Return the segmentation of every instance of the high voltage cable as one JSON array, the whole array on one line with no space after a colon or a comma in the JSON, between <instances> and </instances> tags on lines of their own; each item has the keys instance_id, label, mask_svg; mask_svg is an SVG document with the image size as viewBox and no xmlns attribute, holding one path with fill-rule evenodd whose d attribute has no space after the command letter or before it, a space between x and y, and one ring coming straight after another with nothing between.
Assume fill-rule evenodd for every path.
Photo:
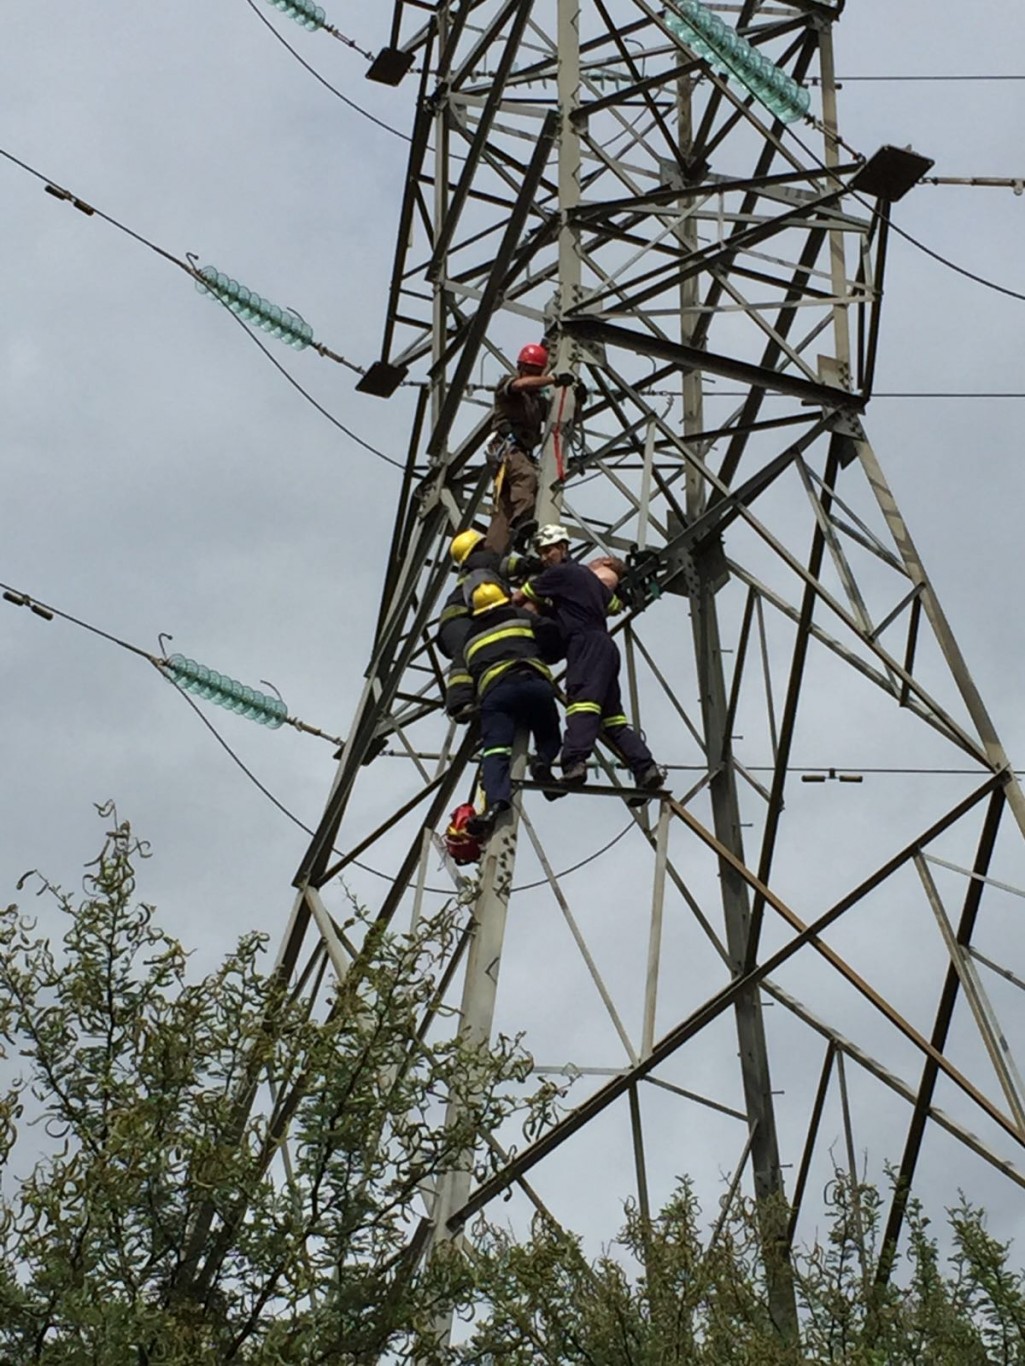
<instances>
[{"instance_id":1,"label":"high voltage cable","mask_svg":"<svg viewBox=\"0 0 1025 1366\"><path fill-rule=\"evenodd\" d=\"M400 471L404 471L404 465L364 440L346 426L309 393L261 340L257 334L239 317L229 314L242 328L246 336L252 341L283 376L299 393L308 402L330 422L352 440L379 459Z\"/></svg>"},{"instance_id":2,"label":"high voltage cable","mask_svg":"<svg viewBox=\"0 0 1025 1366\"><path fill-rule=\"evenodd\" d=\"M1025 399L1025 391L1019 392L1010 391L972 392L950 391L915 391L899 392L876 392L871 395L871 399L953 399L966 400L989 399ZM704 398L729 397L733 398L746 397L750 391L730 391L711 388L704 391ZM680 395L669 391L646 391L649 395L680 398Z\"/></svg>"},{"instance_id":3,"label":"high voltage cable","mask_svg":"<svg viewBox=\"0 0 1025 1366\"><path fill-rule=\"evenodd\" d=\"M991 290L1015 299L1025 302L1025 294L986 278L955 263L924 244L907 231L901 228L890 219L889 228L931 258L956 273Z\"/></svg>"},{"instance_id":4,"label":"high voltage cable","mask_svg":"<svg viewBox=\"0 0 1025 1366\"><path fill-rule=\"evenodd\" d=\"M359 436L321 405L275 357L216 287L191 261L181 259L120 221L59 185L37 169L0 146L0 156L43 183L46 191L54 197L70 204L88 217L96 216L180 269L221 305L300 395L347 437L376 457L400 471L404 471L405 465ZM312 348L319 354L358 373L364 373L362 368L321 344L313 344Z\"/></svg>"},{"instance_id":5,"label":"high voltage cable","mask_svg":"<svg viewBox=\"0 0 1025 1366\"><path fill-rule=\"evenodd\" d=\"M316 832L292 812L258 779L189 695L189 691L166 667L170 662L87 621L50 604L42 602L0 581L0 591L5 599L14 605L27 607L36 615L46 620L56 617L69 622L121 648L145 659L157 667L182 696L220 745L245 775L280 812L312 838ZM559 880L591 863L614 846L634 826L632 820L622 831L600 849L556 875ZM333 745L342 745L345 741L292 717L287 717L285 722L302 731L330 741ZM354 866L379 878L394 882L394 877L357 860L352 860ZM537 882L512 889L520 892L547 885L547 878ZM452 895L452 890L426 886L425 891L441 895ZM344 858L343 852L333 847L334 854Z\"/></svg>"},{"instance_id":6,"label":"high voltage cable","mask_svg":"<svg viewBox=\"0 0 1025 1366\"><path fill-rule=\"evenodd\" d=\"M1025 294L986 278L961 266L928 247L910 233L894 223L892 217L887 221L891 230L940 264L982 286L1007 296L1025 302ZM786 127L785 132L792 136L807 156L827 175L834 174L831 170L797 133L794 127ZM838 142L864 164L866 158L818 120L812 119L812 126L825 136ZM878 205L870 202L855 191L851 191L853 198L875 217L881 218L882 213Z\"/></svg>"},{"instance_id":7,"label":"high voltage cable","mask_svg":"<svg viewBox=\"0 0 1025 1366\"><path fill-rule=\"evenodd\" d=\"M838 86L846 82L974 82L1025 81L1025 75L1011 74L900 74L896 75L867 75L835 76L835 82ZM805 77L807 84L817 86L822 84L822 77Z\"/></svg>"},{"instance_id":8,"label":"high voltage cable","mask_svg":"<svg viewBox=\"0 0 1025 1366\"><path fill-rule=\"evenodd\" d=\"M286 705L281 699L262 694L180 655L162 657L129 642L85 620L39 600L13 586L0 582L0 593L3 599L15 606L28 608L32 613L45 620L60 618L148 661L182 692L195 692L220 705L275 728L286 723L299 731L327 740L337 746L343 744L343 740L288 714Z\"/></svg>"},{"instance_id":9,"label":"high voltage cable","mask_svg":"<svg viewBox=\"0 0 1025 1366\"><path fill-rule=\"evenodd\" d=\"M236 753L209 719L183 690L179 688L182 695L219 744L249 780L293 823L311 837L315 837L315 831L292 812L261 782ZM598 859L623 839L635 823L632 819L622 830L607 843L583 859L554 875L555 880L561 880ZM394 876L354 858L351 865L379 879L394 884ZM549 885L546 878L528 884L512 887L510 893L520 893ZM460 888L446 889L424 885L424 892L444 896L458 894ZM344 853L333 845L330 851L340 858L344 858Z\"/></svg>"},{"instance_id":10,"label":"high voltage cable","mask_svg":"<svg viewBox=\"0 0 1025 1366\"><path fill-rule=\"evenodd\" d=\"M252 0L245 0L250 8L273 35L312 76L327 89L349 107L363 116L382 129L407 142L413 141L410 136L393 127L369 112L345 95L328 81L311 65L299 53L278 31ZM357 45L343 38L352 48Z\"/></svg>"}]
</instances>

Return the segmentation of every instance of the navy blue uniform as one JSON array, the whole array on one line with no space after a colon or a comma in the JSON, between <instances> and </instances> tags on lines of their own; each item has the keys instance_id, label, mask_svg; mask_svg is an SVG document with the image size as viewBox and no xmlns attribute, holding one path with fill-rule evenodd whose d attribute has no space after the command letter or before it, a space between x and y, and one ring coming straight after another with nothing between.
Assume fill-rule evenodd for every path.
<instances>
[{"instance_id":1,"label":"navy blue uniform","mask_svg":"<svg viewBox=\"0 0 1025 1366\"><path fill-rule=\"evenodd\" d=\"M472 681L462 662L463 645L475 627L471 607L473 590L483 582L495 582L508 592L508 583L526 575L537 562L531 557L515 553L500 555L481 545L468 554L459 567L456 585L443 604L435 637L436 646L453 664L446 677L445 703L448 714L461 723L469 721L473 713L476 697ZM538 653L542 661L549 664L562 660L565 653L561 633L555 621L532 618Z\"/></svg>"},{"instance_id":2,"label":"navy blue uniform","mask_svg":"<svg viewBox=\"0 0 1025 1366\"><path fill-rule=\"evenodd\" d=\"M447 658L452 659L460 652L472 621L466 588L469 582L471 588L488 579L504 585L506 575L512 567L506 562L513 558L491 551L481 545L470 552L459 567L456 585L443 604L435 640L438 647Z\"/></svg>"},{"instance_id":3,"label":"navy blue uniform","mask_svg":"<svg viewBox=\"0 0 1025 1366\"><path fill-rule=\"evenodd\" d=\"M619 683L620 656L615 643L608 634L607 614L616 604L614 594L591 570L573 560L564 560L530 579L523 588L527 599L547 607L558 623L566 643L566 729L561 761L564 771L589 759L601 730L638 779L654 766L653 756L640 736L629 726L622 705Z\"/></svg>"},{"instance_id":4,"label":"navy blue uniform","mask_svg":"<svg viewBox=\"0 0 1025 1366\"><path fill-rule=\"evenodd\" d=\"M498 606L471 618L471 627L454 667L462 667L471 679L480 707L482 754L482 780L489 808L508 806L511 800L511 759L516 730L524 727L532 733L539 761L549 767L558 755L561 736L555 694L549 670L539 655L532 615L510 605Z\"/></svg>"}]
</instances>

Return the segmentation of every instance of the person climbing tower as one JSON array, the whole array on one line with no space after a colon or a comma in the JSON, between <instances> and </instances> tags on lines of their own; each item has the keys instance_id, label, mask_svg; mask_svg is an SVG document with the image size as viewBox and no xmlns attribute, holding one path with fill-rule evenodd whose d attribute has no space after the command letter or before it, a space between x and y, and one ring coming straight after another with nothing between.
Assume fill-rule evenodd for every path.
<instances>
[{"instance_id":1,"label":"person climbing tower","mask_svg":"<svg viewBox=\"0 0 1025 1366\"><path fill-rule=\"evenodd\" d=\"M489 835L498 817L511 806L511 764L513 743L518 730L527 729L533 737L537 754L530 770L535 781L552 784L552 766L559 752L561 735L556 697L549 669L539 655L531 614L512 605L509 593L496 583L486 582L477 586L472 593L472 625L453 667L463 666L471 679L480 710L483 785L487 809L466 827L476 837ZM558 793L545 794L553 799Z\"/></svg>"},{"instance_id":2,"label":"person climbing tower","mask_svg":"<svg viewBox=\"0 0 1025 1366\"><path fill-rule=\"evenodd\" d=\"M451 539L449 550L453 572L457 574L456 585L443 603L434 640L439 651L451 661L461 660L462 646L472 627L472 593L482 583L494 583L506 588L541 567L535 556L515 553L501 554L486 548L484 534L474 527L458 533ZM460 661L452 666L446 680L446 710L453 719L464 723L473 717L476 699L472 681ZM550 639L558 634L553 622L546 633L544 627L538 631L543 647L546 635ZM546 652L543 658L552 663Z\"/></svg>"},{"instance_id":3,"label":"person climbing tower","mask_svg":"<svg viewBox=\"0 0 1025 1366\"><path fill-rule=\"evenodd\" d=\"M551 388L574 384L572 374L554 375L548 371L549 353L542 344L530 343L519 350L516 375L506 376L496 387L491 422L491 437L487 449L487 460L495 475L493 516L485 539L486 548L501 554L510 549L518 538L532 533L537 527L533 519L538 490L538 457L550 402L548 392Z\"/></svg>"}]
</instances>

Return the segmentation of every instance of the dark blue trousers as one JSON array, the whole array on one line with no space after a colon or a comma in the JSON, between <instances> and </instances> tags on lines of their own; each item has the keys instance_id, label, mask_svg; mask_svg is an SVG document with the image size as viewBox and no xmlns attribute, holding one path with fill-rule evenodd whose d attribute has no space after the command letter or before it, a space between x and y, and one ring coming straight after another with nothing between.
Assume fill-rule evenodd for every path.
<instances>
[{"instance_id":1,"label":"dark blue trousers","mask_svg":"<svg viewBox=\"0 0 1025 1366\"><path fill-rule=\"evenodd\" d=\"M531 731L538 758L551 765L558 755L561 737L559 719L554 690L550 682L535 671L519 670L500 679L485 691L480 708L482 751L482 779L488 806L511 801L511 754L516 732L522 728Z\"/></svg>"},{"instance_id":2,"label":"dark blue trousers","mask_svg":"<svg viewBox=\"0 0 1025 1366\"><path fill-rule=\"evenodd\" d=\"M620 655L616 644L603 629L572 636L567 653L566 691L566 730L561 760L564 769L589 759L601 731L637 777L654 762L652 754L642 739L628 724L623 710L619 684Z\"/></svg>"}]
</instances>

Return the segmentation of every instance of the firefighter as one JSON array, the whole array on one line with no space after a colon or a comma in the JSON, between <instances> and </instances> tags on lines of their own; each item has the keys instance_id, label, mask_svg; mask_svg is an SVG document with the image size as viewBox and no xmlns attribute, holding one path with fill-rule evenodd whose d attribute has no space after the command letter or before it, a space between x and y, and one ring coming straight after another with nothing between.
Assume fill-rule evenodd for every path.
<instances>
[{"instance_id":1,"label":"firefighter","mask_svg":"<svg viewBox=\"0 0 1025 1366\"><path fill-rule=\"evenodd\" d=\"M472 597L472 621L459 660L472 680L480 712L482 756L482 779L486 800L485 812L466 828L477 837L489 834L498 816L511 807L511 761L513 741L519 728L531 731L537 754L531 765L531 776L539 783L552 784L552 766L559 753L561 735L555 692L547 665L540 658L531 614L513 606L508 592L498 583L486 582L475 587ZM550 800L560 795L556 790L545 794Z\"/></svg>"},{"instance_id":2,"label":"firefighter","mask_svg":"<svg viewBox=\"0 0 1025 1366\"><path fill-rule=\"evenodd\" d=\"M538 489L537 461L549 405L548 391L551 387L574 384L573 375L554 375L548 371L549 355L544 345L533 343L524 346L518 354L516 374L507 376L496 387L487 457L488 463L495 473L494 511L485 542L488 549L504 555L519 537L537 528L533 518Z\"/></svg>"},{"instance_id":3,"label":"firefighter","mask_svg":"<svg viewBox=\"0 0 1025 1366\"><path fill-rule=\"evenodd\" d=\"M449 543L453 571L458 575L456 585L443 604L435 637L436 646L450 660L457 661L472 622L470 601L474 589L481 583L492 582L504 587L541 567L535 556L515 554L500 555L484 546L484 534L473 527L456 534ZM475 698L472 682L461 664L457 663L450 669L446 682L446 711L460 723L468 722L473 715ZM558 629L547 624L538 633L546 648L545 659L551 662L552 641Z\"/></svg>"},{"instance_id":4,"label":"firefighter","mask_svg":"<svg viewBox=\"0 0 1025 1366\"><path fill-rule=\"evenodd\" d=\"M664 777L643 739L629 725L623 712L618 679L620 664L618 648L608 633L607 614L617 606L612 586L590 568L569 559L569 534L561 525L550 524L541 528L534 541L544 567L541 573L529 579L514 600L544 608L555 615L566 642L566 733L561 755L562 781L575 786L586 782L586 765L601 730L631 770L638 787L650 792L660 788ZM599 563L614 574L619 565L610 559Z\"/></svg>"},{"instance_id":5,"label":"firefighter","mask_svg":"<svg viewBox=\"0 0 1025 1366\"><path fill-rule=\"evenodd\" d=\"M497 581L501 579L502 556L483 547L484 535L477 529L471 528L455 535L450 542L451 567L457 576L456 585L443 604L435 640L438 647L447 658L453 659L460 649L470 620L470 610L465 599L464 589L468 576L486 572Z\"/></svg>"}]
</instances>

